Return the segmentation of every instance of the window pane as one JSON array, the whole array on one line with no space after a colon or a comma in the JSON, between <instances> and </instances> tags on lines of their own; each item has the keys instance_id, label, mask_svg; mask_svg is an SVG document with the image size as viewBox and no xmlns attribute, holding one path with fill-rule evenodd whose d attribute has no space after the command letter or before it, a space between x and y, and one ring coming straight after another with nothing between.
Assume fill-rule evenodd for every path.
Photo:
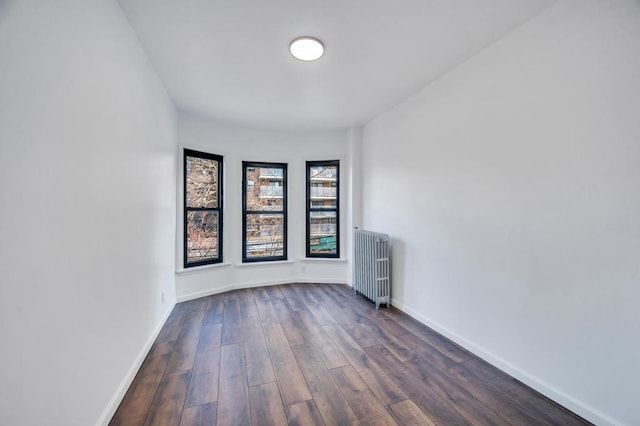
<instances>
[{"instance_id":1,"label":"window pane","mask_svg":"<svg viewBox=\"0 0 640 426\"><path fill-rule=\"evenodd\" d=\"M309 245L310 253L315 254L333 254L337 253L337 230L336 211L332 212L310 212L309 224L310 230L310 238Z\"/></svg>"},{"instance_id":2,"label":"window pane","mask_svg":"<svg viewBox=\"0 0 640 426\"><path fill-rule=\"evenodd\" d=\"M218 257L218 235L219 231L218 224L218 212L195 211L187 212L187 263L191 263L208 260Z\"/></svg>"},{"instance_id":3,"label":"window pane","mask_svg":"<svg viewBox=\"0 0 640 426\"><path fill-rule=\"evenodd\" d=\"M336 208L337 204L337 166L314 166L309 169L309 174L310 208Z\"/></svg>"},{"instance_id":4,"label":"window pane","mask_svg":"<svg viewBox=\"0 0 640 426\"><path fill-rule=\"evenodd\" d=\"M218 169L218 161L204 158L186 156L186 186L187 190L186 197L186 203L187 207L199 207L214 208L218 207L218 195L217 191Z\"/></svg>"},{"instance_id":5,"label":"window pane","mask_svg":"<svg viewBox=\"0 0 640 426\"><path fill-rule=\"evenodd\" d=\"M283 233L283 228L284 218L282 214L247 214L246 219L246 258L252 258L284 256Z\"/></svg>"},{"instance_id":6,"label":"window pane","mask_svg":"<svg viewBox=\"0 0 640 426\"><path fill-rule=\"evenodd\" d=\"M283 168L275 167L247 167L246 172L247 191L246 198L246 211L283 211L284 201L284 172Z\"/></svg>"},{"instance_id":7,"label":"window pane","mask_svg":"<svg viewBox=\"0 0 640 426\"><path fill-rule=\"evenodd\" d=\"M322 179L335 181L337 177L337 166L312 166L310 169L310 178L312 182L317 181L321 181Z\"/></svg>"}]
</instances>

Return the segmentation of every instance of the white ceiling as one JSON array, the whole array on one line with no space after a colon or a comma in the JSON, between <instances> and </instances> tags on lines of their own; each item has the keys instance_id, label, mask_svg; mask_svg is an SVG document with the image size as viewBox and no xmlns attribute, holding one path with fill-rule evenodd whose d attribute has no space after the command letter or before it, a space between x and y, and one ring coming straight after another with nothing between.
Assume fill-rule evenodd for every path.
<instances>
[{"instance_id":1,"label":"white ceiling","mask_svg":"<svg viewBox=\"0 0 640 426\"><path fill-rule=\"evenodd\" d=\"M118 0L176 105L182 111L253 127L292 129L341 129L360 126L401 101L543 10L557 0L193 0ZM300 62L289 55L288 46L291 40L300 35L309 35L322 39L326 47L325 55L318 61L310 63Z\"/></svg>"}]
</instances>

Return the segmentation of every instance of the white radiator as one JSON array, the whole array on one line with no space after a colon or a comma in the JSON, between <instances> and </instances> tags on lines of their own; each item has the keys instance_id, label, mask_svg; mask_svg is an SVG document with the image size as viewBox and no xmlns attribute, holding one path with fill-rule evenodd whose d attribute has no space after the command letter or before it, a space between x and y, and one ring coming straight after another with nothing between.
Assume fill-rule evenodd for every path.
<instances>
[{"instance_id":1,"label":"white radiator","mask_svg":"<svg viewBox=\"0 0 640 426\"><path fill-rule=\"evenodd\" d=\"M378 233L355 228L354 233L354 257L353 280L354 290L356 294L360 293L375 303L377 310L381 304L386 303L388 308L390 304L391 292L390 283L390 261L389 238L387 234Z\"/></svg>"}]
</instances>

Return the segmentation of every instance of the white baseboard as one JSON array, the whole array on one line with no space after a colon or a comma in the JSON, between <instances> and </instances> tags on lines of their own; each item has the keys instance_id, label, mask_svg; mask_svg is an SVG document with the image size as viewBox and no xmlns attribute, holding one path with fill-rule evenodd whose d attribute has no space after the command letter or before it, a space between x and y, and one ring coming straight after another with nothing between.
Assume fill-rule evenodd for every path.
<instances>
[{"instance_id":1,"label":"white baseboard","mask_svg":"<svg viewBox=\"0 0 640 426\"><path fill-rule=\"evenodd\" d=\"M343 280L320 278L290 278L290 279L263 281L247 282L229 285L197 292L189 293L178 296L177 303L226 292L229 291L239 289L269 286L296 283L312 283L335 284L348 284Z\"/></svg>"},{"instance_id":2,"label":"white baseboard","mask_svg":"<svg viewBox=\"0 0 640 426\"><path fill-rule=\"evenodd\" d=\"M415 319L451 340L485 361L513 377L589 421L597 425L606 426L622 426L623 423L597 410L559 390L544 381L525 372L498 356L465 338L453 332L445 327L392 298L392 305Z\"/></svg>"},{"instance_id":3,"label":"white baseboard","mask_svg":"<svg viewBox=\"0 0 640 426\"><path fill-rule=\"evenodd\" d=\"M317 278L299 278L294 281L290 281L290 283L310 283L331 284L350 285L344 280L335 279Z\"/></svg>"},{"instance_id":4,"label":"white baseboard","mask_svg":"<svg viewBox=\"0 0 640 426\"><path fill-rule=\"evenodd\" d=\"M114 394L110 400L106 408L95 425L102 426L107 426L118 408L151 348L157 337L165 324L175 305L173 302L168 308L148 339L138 355Z\"/></svg>"}]
</instances>

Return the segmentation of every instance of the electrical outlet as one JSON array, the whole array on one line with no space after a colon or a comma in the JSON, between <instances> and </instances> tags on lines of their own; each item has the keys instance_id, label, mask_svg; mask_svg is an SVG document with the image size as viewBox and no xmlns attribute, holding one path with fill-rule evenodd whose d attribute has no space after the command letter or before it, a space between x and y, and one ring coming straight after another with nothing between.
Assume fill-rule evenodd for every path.
<instances>
[{"instance_id":1,"label":"electrical outlet","mask_svg":"<svg viewBox=\"0 0 640 426\"><path fill-rule=\"evenodd\" d=\"M162 291L161 294L161 303L164 304L164 291Z\"/></svg>"}]
</instances>

